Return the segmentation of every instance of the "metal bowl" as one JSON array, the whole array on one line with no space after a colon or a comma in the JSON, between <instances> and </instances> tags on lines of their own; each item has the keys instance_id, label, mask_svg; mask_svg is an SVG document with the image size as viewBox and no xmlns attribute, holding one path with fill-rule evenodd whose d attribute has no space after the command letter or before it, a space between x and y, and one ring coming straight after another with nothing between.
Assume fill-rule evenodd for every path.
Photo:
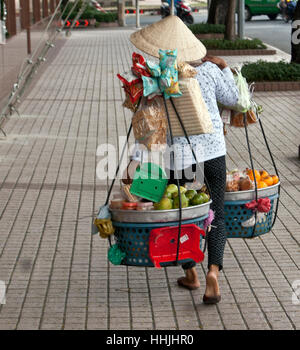
<instances>
[{"instance_id":1,"label":"metal bowl","mask_svg":"<svg viewBox=\"0 0 300 350\"><path fill-rule=\"evenodd\" d=\"M256 198L255 190L249 190L247 191L226 192L225 193L225 201L248 201L255 200ZM279 192L279 188L280 182L278 182L278 183L272 186L270 186L266 188L262 188L257 190L257 197L260 198L268 197L272 195L276 194Z\"/></svg>"},{"instance_id":2,"label":"metal bowl","mask_svg":"<svg viewBox=\"0 0 300 350\"><path fill-rule=\"evenodd\" d=\"M133 210L110 209L113 221L122 222L150 223L157 222L173 222L179 220L179 209L163 210L147 210L143 211ZM203 216L208 214L212 201L211 200L208 202L200 205L182 208L182 220L186 220L195 218Z\"/></svg>"}]
</instances>

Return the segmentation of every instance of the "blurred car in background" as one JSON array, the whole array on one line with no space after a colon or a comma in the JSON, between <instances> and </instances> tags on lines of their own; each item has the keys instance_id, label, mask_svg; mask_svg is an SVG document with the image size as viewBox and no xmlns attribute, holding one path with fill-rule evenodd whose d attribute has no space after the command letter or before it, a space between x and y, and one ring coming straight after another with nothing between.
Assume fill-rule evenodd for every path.
<instances>
[{"instance_id":1,"label":"blurred car in background","mask_svg":"<svg viewBox=\"0 0 300 350\"><path fill-rule=\"evenodd\" d=\"M253 16L262 15L266 15L268 16L270 20L275 20L279 14L280 10L277 6L278 0L245 0L245 19L246 21L250 21L252 17Z\"/></svg>"}]
</instances>

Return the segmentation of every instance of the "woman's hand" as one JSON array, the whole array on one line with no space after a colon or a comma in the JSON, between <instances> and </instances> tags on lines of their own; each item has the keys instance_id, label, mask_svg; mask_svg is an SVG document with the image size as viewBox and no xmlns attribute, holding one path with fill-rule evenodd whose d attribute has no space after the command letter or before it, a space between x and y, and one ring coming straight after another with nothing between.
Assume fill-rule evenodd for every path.
<instances>
[{"instance_id":1,"label":"woman's hand","mask_svg":"<svg viewBox=\"0 0 300 350\"><path fill-rule=\"evenodd\" d=\"M205 56L202 60L204 62L211 62L215 64L222 70L228 66L225 60L219 57L214 56L210 56L209 55Z\"/></svg>"}]
</instances>

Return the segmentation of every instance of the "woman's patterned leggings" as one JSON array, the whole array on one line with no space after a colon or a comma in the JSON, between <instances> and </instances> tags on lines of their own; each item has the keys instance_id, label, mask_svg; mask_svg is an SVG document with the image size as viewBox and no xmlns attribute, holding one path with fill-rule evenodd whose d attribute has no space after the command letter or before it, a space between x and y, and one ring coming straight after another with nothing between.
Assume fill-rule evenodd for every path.
<instances>
[{"instance_id":1,"label":"woman's patterned leggings","mask_svg":"<svg viewBox=\"0 0 300 350\"><path fill-rule=\"evenodd\" d=\"M211 209L214 211L215 217L212 224L213 226L207 236L208 265L208 269L213 264L219 266L219 270L221 270L223 266L223 258L226 241L226 235L224 213L224 198L226 183L226 165L225 156L223 156L204 162L204 174L211 191L212 201ZM182 265L182 269L190 269L197 264L193 261ZM177 183L174 177L174 172L170 170L170 179L169 183ZM187 181L182 173L182 175L179 180L180 186L184 185ZM192 168L195 173L195 163Z\"/></svg>"}]
</instances>

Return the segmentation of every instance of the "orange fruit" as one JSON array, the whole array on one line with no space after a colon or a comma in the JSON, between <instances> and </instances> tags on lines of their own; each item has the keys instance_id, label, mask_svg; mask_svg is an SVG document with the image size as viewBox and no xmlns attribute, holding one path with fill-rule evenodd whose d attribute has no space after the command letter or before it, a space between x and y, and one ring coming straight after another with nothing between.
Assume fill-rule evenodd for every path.
<instances>
[{"instance_id":1,"label":"orange fruit","mask_svg":"<svg viewBox=\"0 0 300 350\"><path fill-rule=\"evenodd\" d=\"M254 178L252 169L247 169L247 174L252 181L254 181ZM255 177L257 182L259 182L261 177L260 173L258 172L260 171L254 170Z\"/></svg>"},{"instance_id":2,"label":"orange fruit","mask_svg":"<svg viewBox=\"0 0 300 350\"><path fill-rule=\"evenodd\" d=\"M279 179L277 175L271 175L271 176L273 180L273 185L277 184L279 181Z\"/></svg>"},{"instance_id":3,"label":"orange fruit","mask_svg":"<svg viewBox=\"0 0 300 350\"><path fill-rule=\"evenodd\" d=\"M268 186L272 186L273 184L273 178L269 175L267 176L262 178L262 181L265 182Z\"/></svg>"},{"instance_id":4,"label":"orange fruit","mask_svg":"<svg viewBox=\"0 0 300 350\"><path fill-rule=\"evenodd\" d=\"M261 179L262 178L269 176L268 172L264 170L260 170Z\"/></svg>"},{"instance_id":5,"label":"orange fruit","mask_svg":"<svg viewBox=\"0 0 300 350\"><path fill-rule=\"evenodd\" d=\"M259 181L257 185L258 190L259 189L262 188L266 188L269 186L263 181Z\"/></svg>"}]
</instances>

